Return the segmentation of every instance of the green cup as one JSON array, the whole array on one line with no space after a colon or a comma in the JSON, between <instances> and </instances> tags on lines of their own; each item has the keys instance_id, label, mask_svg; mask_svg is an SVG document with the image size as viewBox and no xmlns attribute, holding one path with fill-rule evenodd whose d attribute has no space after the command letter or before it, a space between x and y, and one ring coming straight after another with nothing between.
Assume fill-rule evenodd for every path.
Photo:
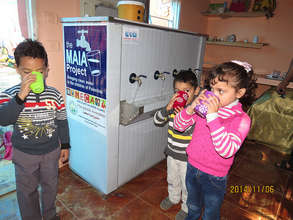
<instances>
[{"instance_id":1,"label":"green cup","mask_svg":"<svg viewBox=\"0 0 293 220\"><path fill-rule=\"evenodd\" d=\"M38 94L43 92L44 90L44 84L43 77L42 73L34 71L31 73L36 75L36 81L31 84L30 87L33 93L34 93Z\"/></svg>"}]
</instances>

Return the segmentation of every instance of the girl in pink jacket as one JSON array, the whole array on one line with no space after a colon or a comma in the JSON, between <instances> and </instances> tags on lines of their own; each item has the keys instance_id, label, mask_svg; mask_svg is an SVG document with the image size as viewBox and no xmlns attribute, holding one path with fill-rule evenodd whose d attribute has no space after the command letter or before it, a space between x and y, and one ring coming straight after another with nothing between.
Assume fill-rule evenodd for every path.
<instances>
[{"instance_id":1,"label":"girl in pink jacket","mask_svg":"<svg viewBox=\"0 0 293 220\"><path fill-rule=\"evenodd\" d=\"M194 124L195 126L191 141L187 148L188 162L186 177L186 185L188 193L187 203L188 209L188 216L185 220L194 220L200 217L202 209L204 208L202 220L215 220L220 219L220 209L226 190L227 175L236 154L247 135L250 128L250 118L243 110L240 102L246 105L250 104L254 98L255 94L256 83L251 65L245 62L237 61L227 62L215 67L209 75L207 81L211 90L215 94L206 96L204 91L185 109L175 116L174 123L174 128L180 131L183 131ZM207 108L207 113L206 118L195 113L195 108L199 103L204 103Z\"/></svg>"}]
</instances>

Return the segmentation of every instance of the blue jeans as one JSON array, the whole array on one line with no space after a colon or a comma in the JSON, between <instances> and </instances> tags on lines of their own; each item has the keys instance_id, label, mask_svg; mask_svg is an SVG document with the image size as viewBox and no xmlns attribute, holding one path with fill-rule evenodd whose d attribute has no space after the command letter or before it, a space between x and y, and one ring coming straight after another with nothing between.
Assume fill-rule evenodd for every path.
<instances>
[{"instance_id":1,"label":"blue jeans","mask_svg":"<svg viewBox=\"0 0 293 220\"><path fill-rule=\"evenodd\" d=\"M204 207L204 212L201 220L220 220L220 211L221 205L223 201L226 190L227 176L223 177L218 177L205 173L194 167L188 162L187 168L186 179L186 185L188 193L187 203L188 209L188 215L184 220L194 220L199 219L202 210Z\"/></svg>"}]
</instances>

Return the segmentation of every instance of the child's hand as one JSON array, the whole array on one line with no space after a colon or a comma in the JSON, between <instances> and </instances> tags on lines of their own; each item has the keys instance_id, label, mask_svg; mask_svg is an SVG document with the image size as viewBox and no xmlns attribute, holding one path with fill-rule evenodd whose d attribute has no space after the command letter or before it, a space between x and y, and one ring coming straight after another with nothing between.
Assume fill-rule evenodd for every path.
<instances>
[{"instance_id":1,"label":"child's hand","mask_svg":"<svg viewBox=\"0 0 293 220\"><path fill-rule=\"evenodd\" d=\"M185 108L183 107L178 107L180 106L176 107L174 110L175 115L176 114L180 112Z\"/></svg>"},{"instance_id":2,"label":"child's hand","mask_svg":"<svg viewBox=\"0 0 293 220\"><path fill-rule=\"evenodd\" d=\"M36 75L30 73L30 74L25 75L22 79L20 93L19 91L18 95L21 100L24 100L26 98L30 91L31 91L30 86L36 79Z\"/></svg>"},{"instance_id":3,"label":"child's hand","mask_svg":"<svg viewBox=\"0 0 293 220\"><path fill-rule=\"evenodd\" d=\"M171 110L173 107L173 105L178 95L178 93L175 93L171 99L170 100L166 108L166 110L167 112Z\"/></svg>"},{"instance_id":4,"label":"child's hand","mask_svg":"<svg viewBox=\"0 0 293 220\"><path fill-rule=\"evenodd\" d=\"M200 100L205 100L207 99L205 95L204 96L204 92L207 90L203 90L200 94L187 108L187 113L191 115L192 114L194 114L194 110L196 105L200 104Z\"/></svg>"},{"instance_id":5,"label":"child's hand","mask_svg":"<svg viewBox=\"0 0 293 220\"><path fill-rule=\"evenodd\" d=\"M63 166L68 162L69 156L69 149L62 149L61 152L58 164L59 164L59 168Z\"/></svg>"},{"instance_id":6,"label":"child's hand","mask_svg":"<svg viewBox=\"0 0 293 220\"><path fill-rule=\"evenodd\" d=\"M204 104L208 107L207 115L208 114L218 112L218 111L221 106L221 105L218 98L215 96L208 96L207 100L206 98L207 103Z\"/></svg>"},{"instance_id":7,"label":"child's hand","mask_svg":"<svg viewBox=\"0 0 293 220\"><path fill-rule=\"evenodd\" d=\"M218 98L216 96L208 95L208 97L204 94L206 90L203 90L200 94L193 102L190 106L187 107L187 111L189 114L193 114L196 105L200 104L200 100L201 101L208 107L208 111L207 112L208 114L217 112L221 105Z\"/></svg>"}]
</instances>

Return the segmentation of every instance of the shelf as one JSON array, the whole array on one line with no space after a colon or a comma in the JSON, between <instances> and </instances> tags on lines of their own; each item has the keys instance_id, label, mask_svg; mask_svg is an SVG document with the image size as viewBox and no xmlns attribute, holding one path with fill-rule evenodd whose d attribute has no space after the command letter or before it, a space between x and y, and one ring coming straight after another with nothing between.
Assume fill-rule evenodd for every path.
<instances>
[{"instance_id":1,"label":"shelf","mask_svg":"<svg viewBox=\"0 0 293 220\"><path fill-rule=\"evenodd\" d=\"M214 17L220 17L224 18L233 17L265 17L265 12L232 12L216 13L202 12L201 14L205 16Z\"/></svg>"},{"instance_id":2,"label":"shelf","mask_svg":"<svg viewBox=\"0 0 293 220\"><path fill-rule=\"evenodd\" d=\"M206 41L206 44L213 45L218 45L227 46L238 47L251 48L260 49L264 46L266 46L269 44L265 43L258 43L246 42L248 43L238 41L234 42L220 41Z\"/></svg>"},{"instance_id":3,"label":"shelf","mask_svg":"<svg viewBox=\"0 0 293 220\"><path fill-rule=\"evenodd\" d=\"M279 80L272 79L268 79L265 74L256 74L257 79L256 83L266 85L274 86L278 86L281 81ZM286 87L289 88L293 88L293 82L290 82L288 86Z\"/></svg>"}]
</instances>

